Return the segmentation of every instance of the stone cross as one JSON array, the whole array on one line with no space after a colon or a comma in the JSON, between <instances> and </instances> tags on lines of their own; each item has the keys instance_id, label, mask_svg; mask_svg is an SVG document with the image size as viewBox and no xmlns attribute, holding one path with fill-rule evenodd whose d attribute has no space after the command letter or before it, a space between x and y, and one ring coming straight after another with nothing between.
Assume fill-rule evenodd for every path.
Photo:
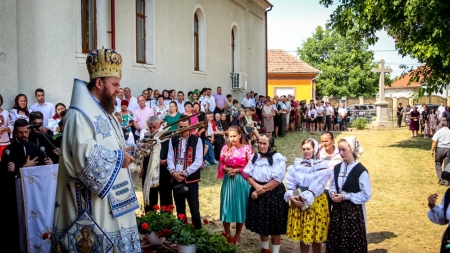
<instances>
[{"instance_id":1,"label":"stone cross","mask_svg":"<svg viewBox=\"0 0 450 253\"><path fill-rule=\"evenodd\" d=\"M385 62L383 58L379 63L379 68L377 69L375 68L371 70L374 73L380 73L379 82L379 101L385 101L385 94L384 90L385 84L385 73L391 73L392 71L392 69L390 68L386 69L385 66Z\"/></svg>"}]
</instances>

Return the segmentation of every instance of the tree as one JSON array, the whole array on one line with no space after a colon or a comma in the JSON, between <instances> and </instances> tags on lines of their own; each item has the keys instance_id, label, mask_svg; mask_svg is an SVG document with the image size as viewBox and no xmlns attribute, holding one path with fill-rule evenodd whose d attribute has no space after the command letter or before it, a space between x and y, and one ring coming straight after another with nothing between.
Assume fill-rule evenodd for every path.
<instances>
[{"instance_id":1,"label":"tree","mask_svg":"<svg viewBox=\"0 0 450 253\"><path fill-rule=\"evenodd\" d=\"M317 94L320 96L331 95L340 97L343 96L373 96L378 89L378 81L379 76L371 72L371 69L378 66L373 64L374 57L374 53L368 49L368 44L362 41L349 40L336 32L329 29L324 30L321 26L318 26L312 36L305 41L301 48L297 48L300 59L322 71L316 81L317 89Z\"/></svg>"},{"instance_id":2,"label":"tree","mask_svg":"<svg viewBox=\"0 0 450 253\"><path fill-rule=\"evenodd\" d=\"M353 40L365 40L372 46L378 39L375 33L380 30L384 30L395 39L397 48L400 54L404 56L408 55L424 64L416 69L410 68L412 76L411 81L424 83L419 91L420 95L433 92L442 92L446 85L450 83L450 1L446 0L379 0L375 1L357 0L320 0L321 4L327 7L331 5L338 5L336 9L331 16L329 26L335 30Z\"/></svg>"}]
</instances>

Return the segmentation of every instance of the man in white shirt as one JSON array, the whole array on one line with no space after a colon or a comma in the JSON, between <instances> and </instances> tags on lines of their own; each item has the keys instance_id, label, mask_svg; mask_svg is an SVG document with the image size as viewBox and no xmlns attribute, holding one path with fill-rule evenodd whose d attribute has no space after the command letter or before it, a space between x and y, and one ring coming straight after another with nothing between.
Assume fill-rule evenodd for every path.
<instances>
[{"instance_id":1,"label":"man in white shirt","mask_svg":"<svg viewBox=\"0 0 450 253\"><path fill-rule=\"evenodd\" d=\"M326 130L328 131L332 131L332 124L331 119L334 113L334 109L329 102L326 102L325 111L326 109L326 117L325 121L326 125Z\"/></svg>"},{"instance_id":2,"label":"man in white shirt","mask_svg":"<svg viewBox=\"0 0 450 253\"><path fill-rule=\"evenodd\" d=\"M435 159L435 168L437 176L439 180L438 183L444 186L445 182L441 179L442 171L442 164L445 168L450 161L450 131L447 121L442 121L442 127L432 136L431 154Z\"/></svg>"},{"instance_id":3,"label":"man in white shirt","mask_svg":"<svg viewBox=\"0 0 450 253\"><path fill-rule=\"evenodd\" d=\"M208 87L204 93L204 96L202 100L201 105L205 108L205 112L214 112L216 106L214 97L211 96L211 89L209 88Z\"/></svg>"},{"instance_id":4,"label":"man in white shirt","mask_svg":"<svg viewBox=\"0 0 450 253\"><path fill-rule=\"evenodd\" d=\"M139 108L138 102L136 98L137 97L132 96L131 93L131 89L129 87L125 87L127 88L124 88L124 98L122 99L126 99L129 103L128 109L134 112L136 110Z\"/></svg>"},{"instance_id":5,"label":"man in white shirt","mask_svg":"<svg viewBox=\"0 0 450 253\"><path fill-rule=\"evenodd\" d=\"M37 102L33 104L30 108L31 111L38 111L42 113L43 115L43 122L42 133L47 134L48 121L55 115L55 107L53 103L47 102L45 100L45 93L43 89L39 88L35 90L35 97L37 101Z\"/></svg>"},{"instance_id":6,"label":"man in white shirt","mask_svg":"<svg viewBox=\"0 0 450 253\"><path fill-rule=\"evenodd\" d=\"M120 108L121 106L121 102L124 97L124 89L122 88L121 87L118 93L117 92L116 101L116 106Z\"/></svg>"},{"instance_id":7,"label":"man in white shirt","mask_svg":"<svg viewBox=\"0 0 450 253\"><path fill-rule=\"evenodd\" d=\"M340 125L340 131L345 131L347 130L346 125L346 121L348 113L348 111L345 107L345 103L342 103L341 107L338 110L339 117L341 118Z\"/></svg>"},{"instance_id":8,"label":"man in white shirt","mask_svg":"<svg viewBox=\"0 0 450 253\"><path fill-rule=\"evenodd\" d=\"M253 107L253 101L251 97L251 93L249 92L247 92L246 97L243 98L241 102L241 106L244 108L249 108Z\"/></svg>"},{"instance_id":9,"label":"man in white shirt","mask_svg":"<svg viewBox=\"0 0 450 253\"><path fill-rule=\"evenodd\" d=\"M177 100L175 100L177 104L178 112L182 114L184 113L185 109L184 104L185 106L185 102L184 95L183 91L178 91L177 96Z\"/></svg>"},{"instance_id":10,"label":"man in white shirt","mask_svg":"<svg viewBox=\"0 0 450 253\"><path fill-rule=\"evenodd\" d=\"M203 143L197 136L191 135L189 131L187 131L177 136L172 137L169 141L169 150L167 158L167 168L172 176L173 177L172 181L174 198L177 214L182 214L186 215L186 200L187 200L192 217L193 226L197 229L201 229L202 225L199 209L199 198L198 194L199 190L198 182L200 181L200 168L203 162ZM190 126L189 119L187 116L182 116L177 128L182 129Z\"/></svg>"}]
</instances>

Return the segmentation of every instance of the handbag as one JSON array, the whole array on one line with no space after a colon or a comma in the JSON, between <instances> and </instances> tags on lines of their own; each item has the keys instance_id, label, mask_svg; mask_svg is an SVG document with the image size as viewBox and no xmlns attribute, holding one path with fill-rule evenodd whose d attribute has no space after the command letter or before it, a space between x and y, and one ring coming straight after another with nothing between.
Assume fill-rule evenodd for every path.
<instances>
[{"instance_id":1,"label":"handbag","mask_svg":"<svg viewBox=\"0 0 450 253\"><path fill-rule=\"evenodd\" d=\"M188 186L184 182L174 186L173 189L174 193L177 195L184 194L188 192L189 190Z\"/></svg>"}]
</instances>

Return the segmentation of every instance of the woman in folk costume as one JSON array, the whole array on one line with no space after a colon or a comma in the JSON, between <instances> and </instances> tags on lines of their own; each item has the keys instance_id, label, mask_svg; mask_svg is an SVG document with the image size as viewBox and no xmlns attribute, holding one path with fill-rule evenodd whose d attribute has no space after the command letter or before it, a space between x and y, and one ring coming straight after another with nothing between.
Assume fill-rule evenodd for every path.
<instances>
[{"instance_id":1,"label":"woman in folk costume","mask_svg":"<svg viewBox=\"0 0 450 253\"><path fill-rule=\"evenodd\" d=\"M250 188L250 186L246 180L247 175L242 171L250 160L253 153L253 148L245 143L244 137L241 128L235 126L231 126L228 131L228 144L222 147L218 169L218 178L223 180L221 189L220 212L220 218L223 224L226 235L231 235L230 222L236 222L236 231L234 237L238 243L246 218L246 210L248 202L248 195Z\"/></svg>"},{"instance_id":2,"label":"woman in folk costume","mask_svg":"<svg viewBox=\"0 0 450 253\"><path fill-rule=\"evenodd\" d=\"M272 245L271 253L278 253L280 249L281 235L286 233L288 204L284 200L284 195L286 191L284 184L282 182L285 176L286 168L286 157L278 153L273 139L267 134L262 134L259 139L258 147L259 153L254 154L251 160L243 170L248 176L247 180L251 186L249 202L247 209L247 218L245 224L247 229L260 235L261 243L261 252L269 252L269 236L270 234Z\"/></svg>"},{"instance_id":3,"label":"woman in folk costume","mask_svg":"<svg viewBox=\"0 0 450 253\"><path fill-rule=\"evenodd\" d=\"M288 167L288 174L285 181L287 187L287 191L284 197L286 202L290 202L287 231L286 237L296 241L300 241L301 253L309 253L311 244L314 253L320 253L322 248L322 243L326 241L327 237L329 221L328 202L324 191L327 181L330 177L330 172L328 168L327 162L314 159L319 147L318 142L311 138L302 141L302 150L304 159L297 158L294 162L294 165Z\"/></svg>"},{"instance_id":4,"label":"woman in folk costume","mask_svg":"<svg viewBox=\"0 0 450 253\"><path fill-rule=\"evenodd\" d=\"M340 154L343 158L343 162L335 166L332 175L330 189L330 196L333 202L333 206L330 217L330 224L328 232L328 240L326 246L326 253L332 253L353 252L351 253L367 252L368 248L366 232L366 226L365 203L371 198L371 185L367 169L359 162L358 157L364 152L358 141L355 137L345 137L338 142L338 146Z\"/></svg>"}]
</instances>

